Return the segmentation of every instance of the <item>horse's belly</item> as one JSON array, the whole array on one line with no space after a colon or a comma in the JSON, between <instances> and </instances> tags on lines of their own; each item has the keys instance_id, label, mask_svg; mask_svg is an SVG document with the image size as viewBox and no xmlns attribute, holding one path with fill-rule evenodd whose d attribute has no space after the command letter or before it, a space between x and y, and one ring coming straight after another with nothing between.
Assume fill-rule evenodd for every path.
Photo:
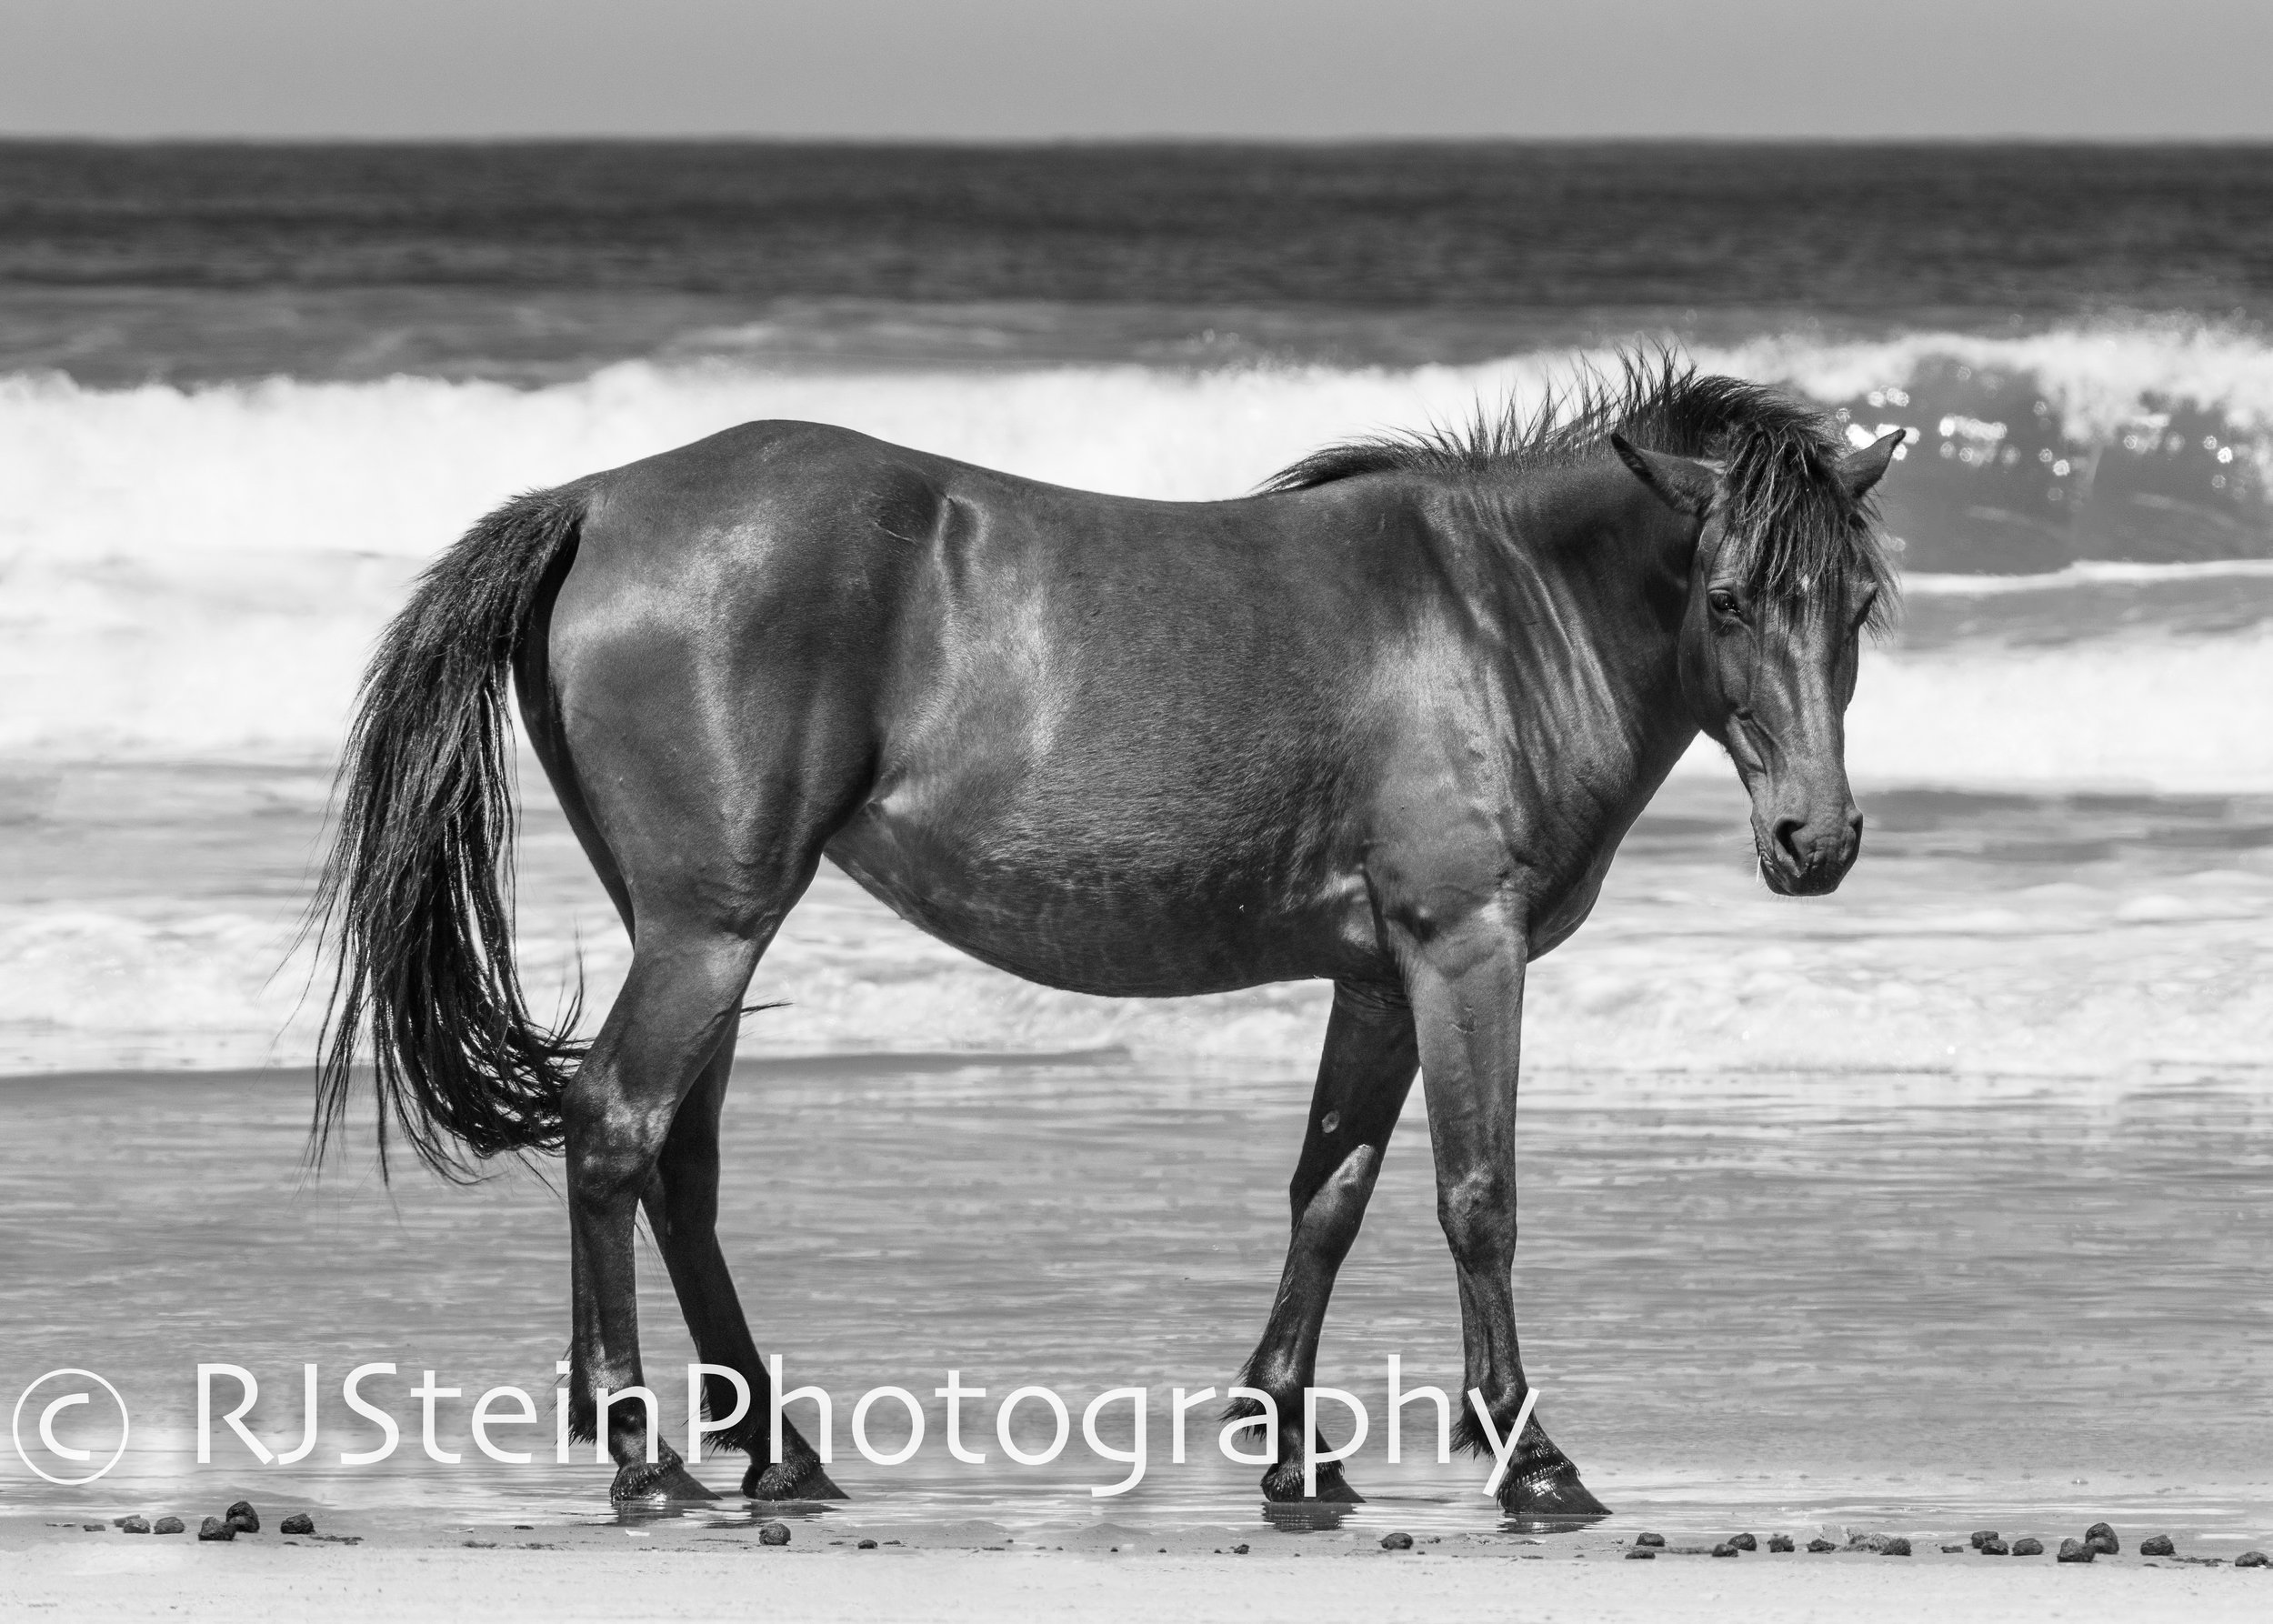
<instances>
[{"instance_id":1,"label":"horse's belly","mask_svg":"<svg viewBox=\"0 0 2273 1624\"><path fill-rule=\"evenodd\" d=\"M827 847L827 855L866 890L916 927L983 961L1043 985L1095 995L1130 997L1186 996L1350 972L1369 958L1371 926L1361 877L1275 877L1253 865L1225 873L1206 866L1164 870L1146 854L1083 851L1017 853L989 846L962 847L895 829L882 820L858 819Z\"/></svg>"}]
</instances>

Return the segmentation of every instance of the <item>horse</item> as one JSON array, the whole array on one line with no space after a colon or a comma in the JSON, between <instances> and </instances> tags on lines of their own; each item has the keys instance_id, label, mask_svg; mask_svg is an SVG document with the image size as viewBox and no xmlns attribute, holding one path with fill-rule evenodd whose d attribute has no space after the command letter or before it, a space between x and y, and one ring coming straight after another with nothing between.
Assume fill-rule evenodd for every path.
<instances>
[{"instance_id":1,"label":"horse","mask_svg":"<svg viewBox=\"0 0 2273 1624\"><path fill-rule=\"evenodd\" d=\"M633 1228L643 1207L701 1360L739 1372L754 1401L719 1441L749 1456L742 1493L766 1501L842 1498L796 1425L769 1439L771 1388L716 1238L720 1116L754 969L826 856L903 918L990 965L1050 987L1113 997L1179 997L1291 979L1330 979L1332 1005L1291 1194L1291 1235L1275 1300L1239 1383L1298 1416L1330 1295L1417 1073L1433 1137L1437 1215L1456 1268L1467 1390L1456 1443L1481 1454L1525 1418L1496 1498L1511 1517L1554 1521L1607 1514L1528 1404L1510 1278L1517 1232L1515 1120L1526 967L1580 927L1624 835L1700 730L1727 751L1748 796L1759 875L1776 893L1814 897L1837 887L1861 844L1842 739L1862 633L1886 624L1895 579L1871 494L1904 435L1857 446L1796 398L1658 355L1590 372L1543 406L1321 449L1241 499L1190 503L1122 498L1047 485L812 423L761 422L503 504L430 566L375 647L345 748L335 841L312 907L336 961L318 1061L313 1150L320 1161L368 1050L384 1168L391 1132L440 1174L469 1178L487 1157L562 1151L572 1245L571 1429L596 1442L596 1395L641 1386ZM510 897L510 697L532 748L633 942L626 979L589 1044L533 1016L517 981ZM606 1408L616 1502L713 1499L638 1404ZM1296 1425L1261 1482L1267 1501L1306 1499ZM1358 1499L1339 1466L1325 1467L1310 1498ZM704 1407L723 1418L737 1394L710 1375Z\"/></svg>"}]
</instances>

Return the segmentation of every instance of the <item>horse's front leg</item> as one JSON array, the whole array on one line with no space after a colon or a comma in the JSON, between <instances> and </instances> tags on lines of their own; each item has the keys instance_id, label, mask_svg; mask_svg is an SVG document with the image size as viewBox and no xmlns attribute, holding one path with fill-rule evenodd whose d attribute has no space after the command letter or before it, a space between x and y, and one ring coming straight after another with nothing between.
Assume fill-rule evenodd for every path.
<instances>
[{"instance_id":1,"label":"horse's front leg","mask_svg":"<svg viewBox=\"0 0 2273 1624\"><path fill-rule=\"evenodd\" d=\"M1504 902L1495 902L1407 945L1407 987L1413 1004L1437 1171L1438 1216L1455 1261L1461 1303L1466 1378L1455 1441L1489 1459L1490 1448L1469 1393L1480 1393L1502 1443L1523 1407L1528 1386L1520 1358L1510 1277L1518 1228L1515 1135L1522 994L1529 945L1520 919ZM1509 1515L1528 1519L1593 1518L1607 1512L1580 1481L1577 1468L1549 1439L1535 1411L1523 1430L1497 1496Z\"/></svg>"},{"instance_id":2,"label":"horse's front leg","mask_svg":"<svg viewBox=\"0 0 2273 1624\"><path fill-rule=\"evenodd\" d=\"M611 1395L606 1416L606 1451L617 1468L610 1498L622 1500L715 1498L686 1469L681 1456L659 1437L659 1397L654 1413L633 1388L645 1389L638 1339L633 1219L682 1103L733 1026L756 955L751 944L726 937L681 937L656 928L644 933L625 986L565 1098L566 1180L571 1225L574 1321L570 1410L575 1435L589 1442L598 1432L598 1395Z\"/></svg>"},{"instance_id":3,"label":"horse's front leg","mask_svg":"<svg viewBox=\"0 0 2273 1624\"><path fill-rule=\"evenodd\" d=\"M1409 1091L1417 1063L1412 1014L1400 987L1337 984L1299 1162L1291 1182L1292 1231L1281 1280L1266 1330L1237 1383L1270 1394L1278 1414L1278 1459L1262 1479L1265 1498L1275 1502L1305 1499L1302 1459L1304 1390L1314 1383L1317 1343L1337 1271L1358 1231L1392 1131ZM1337 1463L1319 1467L1316 1487L1320 1500L1357 1501ZM1257 1400L1235 1402L1234 1416L1260 1413Z\"/></svg>"}]
</instances>

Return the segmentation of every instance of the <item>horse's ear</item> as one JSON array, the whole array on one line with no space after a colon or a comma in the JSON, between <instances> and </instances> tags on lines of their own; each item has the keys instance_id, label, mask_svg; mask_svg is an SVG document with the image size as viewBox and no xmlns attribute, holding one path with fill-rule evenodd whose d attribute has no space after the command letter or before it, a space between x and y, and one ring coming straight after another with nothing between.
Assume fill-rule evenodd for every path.
<instances>
[{"instance_id":1,"label":"horse's ear","mask_svg":"<svg viewBox=\"0 0 2273 1624\"><path fill-rule=\"evenodd\" d=\"M1615 432L1610 437L1611 446L1627 466L1668 506L1686 516L1701 517L1709 507L1717 487L1717 477L1711 468L1698 461L1639 448Z\"/></svg>"},{"instance_id":2,"label":"horse's ear","mask_svg":"<svg viewBox=\"0 0 2273 1624\"><path fill-rule=\"evenodd\" d=\"M1838 464L1838 476L1849 497L1858 500L1871 489L1884 475L1897 448L1905 442L1908 430L1897 427L1870 444L1849 453Z\"/></svg>"}]
</instances>

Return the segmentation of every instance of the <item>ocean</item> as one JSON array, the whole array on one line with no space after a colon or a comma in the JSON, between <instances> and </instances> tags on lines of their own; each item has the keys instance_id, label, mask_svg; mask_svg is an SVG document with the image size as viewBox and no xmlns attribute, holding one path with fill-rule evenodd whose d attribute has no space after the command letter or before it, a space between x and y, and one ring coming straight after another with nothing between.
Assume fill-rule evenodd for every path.
<instances>
[{"instance_id":1,"label":"ocean","mask_svg":"<svg viewBox=\"0 0 2273 1624\"><path fill-rule=\"evenodd\" d=\"M112 1484L181 1487L198 1357L275 1369L388 1355L544 1387L566 1327L557 1198L524 1175L474 1192L301 1170L315 967L296 938L346 710L370 644L420 566L496 500L765 416L812 417L1052 481L1169 499L1234 496L1324 440L1527 401L1638 343L1803 392L1865 434L1918 430L1883 488L1907 600L1899 630L1867 653L1848 729L1865 853L1835 897L1790 902L1758 887L1732 770L1700 745L1627 841L1590 925L1536 968L1526 1018L1524 1330L1547 1420L1611 1504L1813 1522L2122 1503L2213 1539L2273 1532L2264 1272L2273 1248L2273 148L1544 145L946 147L611 145L293 147L0 145L0 1199L25 1216L0 1378L74 1364L107 1372L136 1400L138 1448ZM731 1121L726 1227L760 1338L831 1384L931 1386L951 1363L1016 1383L1226 1382L1267 1308L1325 992L1301 984L1197 1000L1112 1003L1026 986L922 937L828 871L760 967ZM1458 1338L1417 1098L1328 1327L1327 1364L1365 1392L1384 1349L1451 1384ZM540 1008L584 977L599 1008L628 957L612 915L527 763L519 927ZM1086 1490L921 1463L899 1474L852 1465L846 1486L926 1515L1090 1516ZM253 1466L237 1477L348 1504L449 1499L449 1474ZM1244 1478L1217 1465L1118 1503L1116 1516L1255 1521ZM1456 1470L1388 1467L1367 1447L1352 1480L1450 1527L1479 1508ZM599 1496L589 1469L511 1483L556 1516ZM0 1509L77 1503L21 1472L0 1479ZM650 1346L677 1347L668 1293L647 1292Z\"/></svg>"}]
</instances>

